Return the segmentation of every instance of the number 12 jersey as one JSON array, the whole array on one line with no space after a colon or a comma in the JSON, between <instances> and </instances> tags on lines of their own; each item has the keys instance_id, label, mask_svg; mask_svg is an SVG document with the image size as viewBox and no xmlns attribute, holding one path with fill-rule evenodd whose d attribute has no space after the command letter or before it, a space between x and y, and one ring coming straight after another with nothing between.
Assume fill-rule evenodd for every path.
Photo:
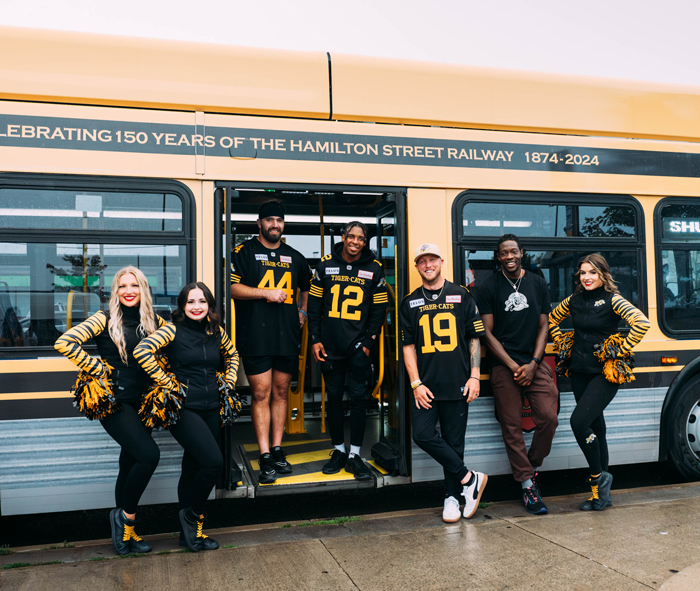
<instances>
[{"instance_id":1,"label":"number 12 jersey","mask_svg":"<svg viewBox=\"0 0 700 591\"><path fill-rule=\"evenodd\" d=\"M403 345L415 345L420 379L433 394L436 400L456 400L462 397L465 384L470 375L470 361L468 347L469 340L485 335L484 326L473 298L466 288L454 284L446 280L442 289L438 291L425 290L421 287L403 299L400 308L400 315Z\"/></svg>"}]
</instances>

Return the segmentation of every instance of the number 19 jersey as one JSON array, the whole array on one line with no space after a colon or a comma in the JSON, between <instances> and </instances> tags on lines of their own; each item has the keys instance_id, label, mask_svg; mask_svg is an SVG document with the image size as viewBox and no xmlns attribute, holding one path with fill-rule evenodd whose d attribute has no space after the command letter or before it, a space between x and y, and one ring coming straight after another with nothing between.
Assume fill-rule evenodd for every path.
<instances>
[{"instance_id":1,"label":"number 19 jersey","mask_svg":"<svg viewBox=\"0 0 700 591\"><path fill-rule=\"evenodd\" d=\"M296 298L297 288L304 292L309 291L311 274L305 256L281 241L277 249L268 249L255 237L235 248L232 255L231 268L231 284L238 283L259 289L282 289L288 294L284 303L273 303L263 299L235 300L236 322L236 345L242 356L291 356L299 354L300 338L300 329L298 308Z\"/></svg>"},{"instance_id":2,"label":"number 19 jersey","mask_svg":"<svg viewBox=\"0 0 700 591\"><path fill-rule=\"evenodd\" d=\"M468 347L469 340L483 336L485 332L477 307L469 291L465 288L446 281L441 291L432 291L419 288L403 299L400 308L400 315L403 345L415 345L420 379L433 394L436 400L456 400L462 398L465 384L470 375L470 361Z\"/></svg>"}]
</instances>

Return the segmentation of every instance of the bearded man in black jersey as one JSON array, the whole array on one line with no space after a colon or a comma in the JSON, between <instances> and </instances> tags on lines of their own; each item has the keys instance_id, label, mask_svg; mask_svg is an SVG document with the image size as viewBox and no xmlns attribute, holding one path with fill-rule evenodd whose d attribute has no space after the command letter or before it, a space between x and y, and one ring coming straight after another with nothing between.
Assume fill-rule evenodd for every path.
<instances>
[{"instance_id":1,"label":"bearded man in black jersey","mask_svg":"<svg viewBox=\"0 0 700 591\"><path fill-rule=\"evenodd\" d=\"M280 201L272 200L260 205L258 218L259 235L236 247L232 255L231 284L231 295L236 301L236 345L241 355L246 374L251 387L252 399L251 413L260 452L258 480L262 483L273 483L279 474L289 474L293 471L281 447L287 413L289 387L293 373L298 364L301 330L307 318L306 312L310 282L310 269L303 255L281 241L284 225L285 208ZM296 297L298 288L300 292L298 303Z\"/></svg>"},{"instance_id":2,"label":"bearded man in black jersey","mask_svg":"<svg viewBox=\"0 0 700 591\"><path fill-rule=\"evenodd\" d=\"M327 410L328 427L334 449L329 460L322 469L325 474L335 474L343 468L358 480L372 479L371 472L360 456L366 421L366 399L371 387L372 372L370 353L380 333L388 303L388 295L383 269L368 246L367 226L358 221L352 221L342 229L342 243L335 245L331 254L322 258L316 269L311 283L309 303L309 331L314 359L320 363L328 397ZM343 399L346 377L349 391L351 436L349 452L345 447Z\"/></svg>"},{"instance_id":3,"label":"bearded man in black jersey","mask_svg":"<svg viewBox=\"0 0 700 591\"><path fill-rule=\"evenodd\" d=\"M403 300L400 309L404 359L415 401L412 417L413 439L417 445L443 466L446 492L443 513L444 522L453 522L472 517L476 511L488 478L485 474L469 470L464 463L465 437L469 404L480 395L480 338L484 333L484 328L475 303L468 290L444 279L441 274L442 260L439 248L433 244L423 244L416 251L414 260L423 284ZM459 496L465 496L465 508L460 512ZM440 435L436 427L439 419Z\"/></svg>"},{"instance_id":4,"label":"bearded man in black jersey","mask_svg":"<svg viewBox=\"0 0 700 591\"><path fill-rule=\"evenodd\" d=\"M548 284L542 277L522 268L521 263L524 251L517 236L506 233L497 243L496 256L501 268L486 280L479 289L478 301L486 331L485 342L492 356L491 381L495 405L514 478L522 484L524 508L533 515L546 514L548 510L542 499L539 483L539 468L550 452L557 425L558 390L554 383L552 370L543 360L548 334L548 315L551 310ZM523 396L527 398L531 408L535 430L530 448L526 448L522 428Z\"/></svg>"}]
</instances>

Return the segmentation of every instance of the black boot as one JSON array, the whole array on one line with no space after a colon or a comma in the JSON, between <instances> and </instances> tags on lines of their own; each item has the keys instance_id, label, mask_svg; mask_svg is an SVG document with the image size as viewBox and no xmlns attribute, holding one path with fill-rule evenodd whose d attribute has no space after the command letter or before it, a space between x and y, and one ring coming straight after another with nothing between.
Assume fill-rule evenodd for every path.
<instances>
[{"instance_id":1,"label":"black boot","mask_svg":"<svg viewBox=\"0 0 700 591\"><path fill-rule=\"evenodd\" d=\"M212 538L204 534L201 535L200 538L202 542L202 550L205 551L210 550L214 550L219 548L219 543ZM188 545L187 544L184 534L181 530L180 534L179 545L184 547Z\"/></svg>"},{"instance_id":2,"label":"black boot","mask_svg":"<svg viewBox=\"0 0 700 591\"><path fill-rule=\"evenodd\" d=\"M199 515L193 512L191 508L186 509L181 509L179 512L179 517L185 542L188 548L193 552L198 552L202 550L202 540L197 536L198 530Z\"/></svg>"},{"instance_id":3,"label":"black boot","mask_svg":"<svg viewBox=\"0 0 700 591\"><path fill-rule=\"evenodd\" d=\"M124 555L130 553L130 544L131 536L136 522L127 518L121 508L115 508L110 513L110 522L112 534L112 540L115 551L120 555Z\"/></svg>"},{"instance_id":4,"label":"black boot","mask_svg":"<svg viewBox=\"0 0 700 591\"><path fill-rule=\"evenodd\" d=\"M612 477L608 472L603 472L597 477L590 476L587 481L591 487L592 493L591 497L582 503L579 508L583 511L601 511L613 504L610 495L610 487L612 483Z\"/></svg>"},{"instance_id":5,"label":"black boot","mask_svg":"<svg viewBox=\"0 0 700 591\"><path fill-rule=\"evenodd\" d=\"M141 537L136 534L133 527L131 527L130 535L129 548L130 553L146 553L152 551L152 546L148 542L144 541Z\"/></svg>"}]
</instances>

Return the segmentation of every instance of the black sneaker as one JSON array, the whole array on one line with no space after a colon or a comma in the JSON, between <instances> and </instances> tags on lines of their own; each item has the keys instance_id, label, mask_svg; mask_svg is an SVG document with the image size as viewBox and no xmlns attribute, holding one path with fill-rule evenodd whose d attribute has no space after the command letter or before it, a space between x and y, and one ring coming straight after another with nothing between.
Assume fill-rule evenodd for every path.
<instances>
[{"instance_id":1,"label":"black sneaker","mask_svg":"<svg viewBox=\"0 0 700 591\"><path fill-rule=\"evenodd\" d=\"M274 461L270 453L263 453L258 460L260 470L258 476L259 483L266 484L274 483L277 478Z\"/></svg>"},{"instance_id":2,"label":"black sneaker","mask_svg":"<svg viewBox=\"0 0 700 591\"><path fill-rule=\"evenodd\" d=\"M359 455L355 454L354 456L348 458L345 467L345 471L353 474L355 479L360 481L372 479L373 477L371 471L363 461Z\"/></svg>"},{"instance_id":3,"label":"black sneaker","mask_svg":"<svg viewBox=\"0 0 700 591\"><path fill-rule=\"evenodd\" d=\"M540 474L539 469L535 469L533 475L531 479L533 483L534 489L535 487L538 493L538 496L542 497L542 491L540 485Z\"/></svg>"},{"instance_id":4,"label":"black sneaker","mask_svg":"<svg viewBox=\"0 0 700 591\"><path fill-rule=\"evenodd\" d=\"M271 453L274 463L274 467L275 471L279 474L291 474L293 470L292 466L286 459L286 455L282 448L278 446L271 449Z\"/></svg>"},{"instance_id":5,"label":"black sneaker","mask_svg":"<svg viewBox=\"0 0 700 591\"><path fill-rule=\"evenodd\" d=\"M325 474L335 474L339 472L343 467L346 463L348 458L347 453L342 452L335 448L330 455L331 459L323 466L322 471Z\"/></svg>"},{"instance_id":6,"label":"black sneaker","mask_svg":"<svg viewBox=\"0 0 700 591\"><path fill-rule=\"evenodd\" d=\"M532 487L524 488L523 491L523 501L525 508L530 514L537 515L547 514L548 510L539 495L537 488L533 485Z\"/></svg>"},{"instance_id":7,"label":"black sneaker","mask_svg":"<svg viewBox=\"0 0 700 591\"><path fill-rule=\"evenodd\" d=\"M592 493L591 497L582 503L578 508L583 511L601 511L613 505L610 494L610 489L612 482L612 475L606 472L602 472L600 476L596 478L590 477L586 480L591 487ZM601 494L601 488L606 495Z\"/></svg>"},{"instance_id":8,"label":"black sneaker","mask_svg":"<svg viewBox=\"0 0 700 591\"><path fill-rule=\"evenodd\" d=\"M201 550L205 551L214 550L219 548L219 543L212 538L202 533L201 535L198 535L198 539L202 542ZM183 547L188 546L183 532L181 530L180 534L179 545Z\"/></svg>"}]
</instances>

